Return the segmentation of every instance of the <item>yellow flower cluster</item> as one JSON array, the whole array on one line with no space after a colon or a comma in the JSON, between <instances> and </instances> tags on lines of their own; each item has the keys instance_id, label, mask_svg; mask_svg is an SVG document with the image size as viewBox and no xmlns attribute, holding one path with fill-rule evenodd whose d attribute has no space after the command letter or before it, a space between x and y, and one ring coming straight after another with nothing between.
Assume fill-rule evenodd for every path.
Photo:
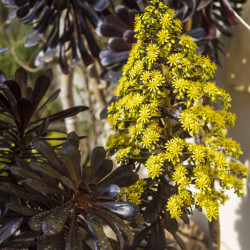
<instances>
[{"instance_id":1,"label":"yellow flower cluster","mask_svg":"<svg viewBox=\"0 0 250 250\"><path fill-rule=\"evenodd\" d=\"M186 209L192 205L197 205L205 210L209 220L217 217L219 205L224 203L227 198L225 191L232 188L239 196L243 191L243 180L247 175L247 169L241 164L228 162L228 157L238 158L242 152L239 145L233 139L225 137L225 131L228 127L234 126L235 115L227 111L231 100L230 96L223 90L217 87L212 81L216 66L209 58L195 53L197 47L192 38L186 35L181 35L181 22L175 18L173 11L157 0L152 0L146 8L144 14L136 16L135 30L137 41L132 48L127 62L123 69L123 74L115 91L118 101L110 105L108 119L112 128L119 132L108 139L107 149L112 154L116 154L116 159L120 162L127 162L131 159L145 165L149 176L152 180L173 183L176 191L169 199L166 206L172 218L177 218ZM219 188L214 189L214 181L219 182ZM191 195L190 187L194 187L197 191ZM130 199L136 201L137 197L129 195Z\"/></svg>"},{"instance_id":2,"label":"yellow flower cluster","mask_svg":"<svg viewBox=\"0 0 250 250\"><path fill-rule=\"evenodd\" d=\"M141 202L141 196L144 190L144 185L146 185L146 181L142 179L139 179L135 184L128 187L124 188L121 189L121 192L119 196L120 197L124 195L126 195L128 201L137 205Z\"/></svg>"}]
</instances>

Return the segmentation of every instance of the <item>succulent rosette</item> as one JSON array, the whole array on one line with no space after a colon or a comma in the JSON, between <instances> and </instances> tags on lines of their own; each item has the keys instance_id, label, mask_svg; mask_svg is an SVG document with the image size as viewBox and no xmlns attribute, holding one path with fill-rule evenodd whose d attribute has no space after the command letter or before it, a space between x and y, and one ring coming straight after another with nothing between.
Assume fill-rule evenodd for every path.
<instances>
[{"instance_id":1,"label":"succulent rosette","mask_svg":"<svg viewBox=\"0 0 250 250\"><path fill-rule=\"evenodd\" d=\"M124 221L134 217L139 209L131 203L122 201L118 202L115 201L120 192L120 188L134 184L139 176L128 166L119 167L113 171L113 165L111 160L105 158L106 154L104 148L98 147L93 150L91 157L90 166L81 167L80 163L79 140L78 136L73 132L68 135L67 140L62 146L63 154L58 156L48 143L37 138L33 138L33 146L42 157L44 161L33 161L29 163L17 157L15 164L7 169L15 176L17 181L13 182L7 177L1 181L0 190L10 197L1 201L1 206L4 212L1 223L0 234L0 248L17 249L25 248L38 249L118 249L124 249L125 244L131 244L133 240L133 234L130 228ZM103 226L109 226L117 236L117 240L110 239L103 230Z\"/></svg>"},{"instance_id":2,"label":"succulent rosette","mask_svg":"<svg viewBox=\"0 0 250 250\"><path fill-rule=\"evenodd\" d=\"M109 1L107 0L84 1L78 0L71 1L67 0L49 0L51 1L39 0L3 0L3 3L13 10L9 15L10 18L17 18L24 24L33 26L26 36L25 45L27 47L32 47L43 41L43 48L39 53L35 60L35 65L37 66L47 61L50 61L56 54L59 50L59 60L63 73L69 73L71 65L76 63L81 58L86 66L93 62L93 57L98 58L100 50L97 41L93 33L94 29L98 34L98 27L102 21L104 15Z\"/></svg>"}]
</instances>

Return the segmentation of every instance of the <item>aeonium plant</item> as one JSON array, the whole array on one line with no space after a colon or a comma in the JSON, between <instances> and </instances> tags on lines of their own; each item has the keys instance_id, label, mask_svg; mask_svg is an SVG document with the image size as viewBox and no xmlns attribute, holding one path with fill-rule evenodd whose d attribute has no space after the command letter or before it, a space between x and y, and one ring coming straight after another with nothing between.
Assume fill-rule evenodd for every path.
<instances>
[{"instance_id":1,"label":"aeonium plant","mask_svg":"<svg viewBox=\"0 0 250 250\"><path fill-rule=\"evenodd\" d=\"M111 160L105 158L106 154L103 147L98 147L93 150L91 157L90 166L81 167L80 163L79 140L78 136L73 132L67 135L67 141L62 145L63 155L57 155L51 146L45 141L35 138L32 143L34 147L42 156L44 160L28 162L17 157L14 165L8 168L16 178L16 182L9 178L1 179L0 190L10 196L6 199L2 199L0 204L3 212L1 221L0 236L0 243L1 249L73 249L77 250L84 249L124 249L125 245L130 245L133 240L133 233L124 220L128 220L138 214L138 207L131 203L115 201L120 192L120 188L134 184L138 179L138 175L128 166L119 167L113 171L113 164ZM103 230L103 226L108 226L116 236L116 240L109 238Z\"/></svg>"},{"instance_id":2,"label":"aeonium plant","mask_svg":"<svg viewBox=\"0 0 250 250\"><path fill-rule=\"evenodd\" d=\"M0 125L0 151L1 163L13 162L17 156L26 159L34 158L37 156L31 152L32 148L31 142L34 137L46 138L49 130L49 126L52 122L60 120L77 114L88 109L86 106L78 106L48 115L41 115L42 111L52 102L57 98L60 92L60 89L55 90L46 98L46 94L52 83L53 75L52 70L48 70L37 78L33 86L29 86L28 81L28 74L22 67L16 70L15 79L6 79L5 74L0 71L0 81L1 85L0 100L0 112L1 116Z\"/></svg>"},{"instance_id":3,"label":"aeonium plant","mask_svg":"<svg viewBox=\"0 0 250 250\"><path fill-rule=\"evenodd\" d=\"M109 137L107 147L110 154L115 155L117 161L123 164L133 164L137 170L145 166L149 178L136 184L139 188L128 188L124 191L130 200L138 203L145 218L151 225L146 225L144 231L145 238L151 234L151 239L156 237L153 229L164 227L174 235L177 229L176 224L176 219L192 212L193 207L205 211L209 221L213 222L218 219L219 204L224 204L228 197L226 191L232 188L239 196L243 194L244 180L247 176L247 168L233 159L237 159L242 152L238 143L231 138L226 138L226 129L234 125L235 115L229 112L231 98L224 90L217 87L213 80L216 67L209 58L196 53L197 46L190 36L182 35L182 22L175 17L174 12L159 1L152 0L145 10L144 14L136 16L135 30L137 41L131 49L128 61L123 68L123 74L115 91L118 101L109 106L108 120L114 130L119 132ZM163 240L159 249L164 249L167 242ZM164 235L160 229L158 235ZM148 248L151 243L149 239L147 243ZM153 208L157 205L157 209Z\"/></svg>"}]
</instances>

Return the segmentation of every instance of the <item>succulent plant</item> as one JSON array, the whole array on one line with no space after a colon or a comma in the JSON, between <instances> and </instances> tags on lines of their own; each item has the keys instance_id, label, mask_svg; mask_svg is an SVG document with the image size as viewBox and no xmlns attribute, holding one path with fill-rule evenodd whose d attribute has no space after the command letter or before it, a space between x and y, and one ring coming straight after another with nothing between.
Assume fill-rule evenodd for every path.
<instances>
[{"instance_id":1,"label":"succulent plant","mask_svg":"<svg viewBox=\"0 0 250 250\"><path fill-rule=\"evenodd\" d=\"M176 233L178 226L176 219L185 216L195 208L205 211L208 220L214 222L218 217L218 208L228 199L227 190L231 189L239 196L243 194L244 181L247 177L247 168L236 160L242 153L240 145L231 138L226 138L225 129L234 126L235 115L228 111L231 99L230 95L216 85L213 81L216 66L210 58L196 53L197 46L191 37L182 33L182 24L180 20L174 17L174 11L157 0L151 0L144 13L136 17L135 29L137 41L132 48L127 62L123 67L123 73L115 92L117 100L108 107L108 120L113 130L118 132L109 136L106 147L109 153L115 156L116 160L122 164L134 165L136 170L146 168L148 178L138 181L134 186L126 188L124 192L130 200L139 205L144 218L147 223L138 236L141 241L145 238L149 249L153 246L152 241L157 243L157 239L162 238L164 226L182 245ZM157 249L166 249L166 240L162 240Z\"/></svg>"},{"instance_id":2,"label":"succulent plant","mask_svg":"<svg viewBox=\"0 0 250 250\"><path fill-rule=\"evenodd\" d=\"M9 15L10 18L19 18L20 22L27 25L33 25L32 30L27 34L25 42L25 47L31 47L36 45L43 40L44 44L42 49L39 53L35 60L35 65L39 65L46 61L51 60L59 50L59 62L64 74L70 73L71 65L76 63L81 58L86 66L93 62L93 57L98 58L100 48L93 32L95 30L98 35L98 27L102 21L102 18L108 10L106 8L109 2L108 0L97 0L93 1L89 0L85 1L76 0L72 1L62 1L58 0L42 1L25 0L21 1L17 0L2 0L5 5L14 10ZM88 45L88 49L85 45L86 41Z\"/></svg>"},{"instance_id":3,"label":"succulent plant","mask_svg":"<svg viewBox=\"0 0 250 250\"><path fill-rule=\"evenodd\" d=\"M92 249L124 249L125 244L130 245L133 240L133 234L130 228L123 220L129 220L137 214L139 208L131 203L115 201L120 192L120 188L134 184L139 177L130 166L119 167L112 172L113 166L112 161L104 158L106 154L103 147L98 147L93 150L91 157L90 166L80 166L79 137L73 132L67 136L67 140L62 146L63 154L57 156L55 152L47 142L34 137L32 142L35 149L43 156L43 160L28 162L16 157L16 164L6 169L16 177L16 181L6 178L0 182L0 190L9 195L8 199L1 200L2 215L0 233L0 243L1 249L20 249L24 248L35 249ZM117 241L110 239L103 230L103 225L111 228L117 237Z\"/></svg>"},{"instance_id":4,"label":"succulent plant","mask_svg":"<svg viewBox=\"0 0 250 250\"><path fill-rule=\"evenodd\" d=\"M47 70L45 74L39 76L36 80L33 88L27 85L28 76L26 71L20 67L16 72L14 80L7 80L3 72L0 72L0 78L2 90L0 94L0 110L1 114L0 129L1 134L0 145L0 157L5 164L7 160L9 162L15 161L15 157L28 158L36 156L31 151L31 142L34 137L46 137L49 124L52 122L59 120L78 114L78 113L88 109L86 106L78 106L56 113L43 117L39 115L44 108L57 98L60 91L59 89L54 91L46 100L43 99L49 87L50 87L53 75L51 70Z\"/></svg>"}]
</instances>

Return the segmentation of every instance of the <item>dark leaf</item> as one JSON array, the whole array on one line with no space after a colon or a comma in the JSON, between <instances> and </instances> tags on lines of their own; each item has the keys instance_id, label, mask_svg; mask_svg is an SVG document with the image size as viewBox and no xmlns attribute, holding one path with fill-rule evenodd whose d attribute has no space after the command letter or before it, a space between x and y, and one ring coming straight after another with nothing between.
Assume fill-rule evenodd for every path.
<instances>
[{"instance_id":1,"label":"dark leaf","mask_svg":"<svg viewBox=\"0 0 250 250\"><path fill-rule=\"evenodd\" d=\"M126 30L123 35L123 40L128 43L135 43L137 41L135 37L134 39L134 34L135 34L133 30Z\"/></svg>"},{"instance_id":2,"label":"dark leaf","mask_svg":"<svg viewBox=\"0 0 250 250\"><path fill-rule=\"evenodd\" d=\"M62 183L64 184L73 190L75 190L75 186L69 178L65 176L62 176L61 179Z\"/></svg>"},{"instance_id":3,"label":"dark leaf","mask_svg":"<svg viewBox=\"0 0 250 250\"><path fill-rule=\"evenodd\" d=\"M152 226L149 226L147 227L135 235L134 238L132 245L130 247L129 246L127 250L132 250L137 249L138 245L139 246L143 239L145 239L150 230L151 230Z\"/></svg>"},{"instance_id":4,"label":"dark leaf","mask_svg":"<svg viewBox=\"0 0 250 250\"><path fill-rule=\"evenodd\" d=\"M44 235L50 236L55 235L62 231L63 228L66 221L69 216L69 214L71 206L66 206L68 207L61 207L54 210L47 216L42 225L42 228Z\"/></svg>"},{"instance_id":5,"label":"dark leaf","mask_svg":"<svg viewBox=\"0 0 250 250\"><path fill-rule=\"evenodd\" d=\"M87 25L83 15L82 16L80 12L78 12L78 16L80 21L82 32L84 34L86 41L87 39L89 49L92 55L97 58L99 57L100 49L96 42L96 41L93 36L93 35L90 30L88 26L87 28Z\"/></svg>"},{"instance_id":6,"label":"dark leaf","mask_svg":"<svg viewBox=\"0 0 250 250\"><path fill-rule=\"evenodd\" d=\"M94 180L96 183L100 181L105 177L111 172L113 168L113 164L112 160L107 159L103 159L103 161L102 159L95 170Z\"/></svg>"},{"instance_id":7,"label":"dark leaf","mask_svg":"<svg viewBox=\"0 0 250 250\"><path fill-rule=\"evenodd\" d=\"M164 219L164 226L170 233L175 234L178 230L178 223L176 219L173 219L171 218L169 213L165 211L164 216L165 214Z\"/></svg>"},{"instance_id":8,"label":"dark leaf","mask_svg":"<svg viewBox=\"0 0 250 250\"><path fill-rule=\"evenodd\" d=\"M45 118L41 124L42 125L39 125L37 133L37 136L42 136L46 135L48 128L48 127L50 123L50 119L48 117L46 118Z\"/></svg>"},{"instance_id":9,"label":"dark leaf","mask_svg":"<svg viewBox=\"0 0 250 250\"><path fill-rule=\"evenodd\" d=\"M106 211L102 211L98 213L100 217L110 218L110 219L112 222L122 234L126 239L129 246L130 245L131 245L133 241L133 234L130 228L122 219L110 212Z\"/></svg>"},{"instance_id":10,"label":"dark leaf","mask_svg":"<svg viewBox=\"0 0 250 250\"><path fill-rule=\"evenodd\" d=\"M20 183L24 183L28 185L28 186L41 193L50 194L65 194L62 190L54 186L48 184L44 182L43 182L33 179L32 179L29 178L24 180Z\"/></svg>"},{"instance_id":11,"label":"dark leaf","mask_svg":"<svg viewBox=\"0 0 250 250\"><path fill-rule=\"evenodd\" d=\"M47 91L50 85L50 81L49 77L45 75L42 75L38 77L35 83L35 84L31 100L33 108L33 112L35 110L42 99Z\"/></svg>"},{"instance_id":12,"label":"dark leaf","mask_svg":"<svg viewBox=\"0 0 250 250\"><path fill-rule=\"evenodd\" d=\"M12 235L18 230L21 224L23 219L21 218L16 218L12 219L3 225L1 226L0 231L0 245L3 242Z\"/></svg>"},{"instance_id":13,"label":"dark leaf","mask_svg":"<svg viewBox=\"0 0 250 250\"><path fill-rule=\"evenodd\" d=\"M127 60L127 58L129 54L129 50L116 52L117 51L107 50L102 50L99 55L102 65L106 67L120 62L123 61Z\"/></svg>"},{"instance_id":14,"label":"dark leaf","mask_svg":"<svg viewBox=\"0 0 250 250\"><path fill-rule=\"evenodd\" d=\"M190 224L190 220L188 216L184 211L180 217L186 225L189 225Z\"/></svg>"},{"instance_id":15,"label":"dark leaf","mask_svg":"<svg viewBox=\"0 0 250 250\"><path fill-rule=\"evenodd\" d=\"M9 89L15 97L16 100L19 100L21 97L21 90L19 85L16 81L12 80L8 80L6 81L5 82L5 83L8 87Z\"/></svg>"},{"instance_id":16,"label":"dark leaf","mask_svg":"<svg viewBox=\"0 0 250 250\"><path fill-rule=\"evenodd\" d=\"M68 174L71 178L71 179L75 181L80 179L80 176L77 175L76 168L75 164L74 159L73 160L70 156L66 155L62 155L62 160L65 167L65 169L67 169Z\"/></svg>"},{"instance_id":17,"label":"dark leaf","mask_svg":"<svg viewBox=\"0 0 250 250\"><path fill-rule=\"evenodd\" d=\"M51 236L43 235L42 236L38 238L37 243L37 249L42 250L57 250L59 249L60 241L60 234Z\"/></svg>"},{"instance_id":18,"label":"dark leaf","mask_svg":"<svg viewBox=\"0 0 250 250\"><path fill-rule=\"evenodd\" d=\"M95 147L92 152L91 156L91 160L90 169L91 167L94 171L96 170L98 166L101 161L101 160L105 159L106 155L105 149L102 147Z\"/></svg>"},{"instance_id":19,"label":"dark leaf","mask_svg":"<svg viewBox=\"0 0 250 250\"><path fill-rule=\"evenodd\" d=\"M23 134L27 127L27 126L29 123L33 113L32 114L33 108L31 102L27 99L23 98L17 101L17 111L19 115L20 119L20 131L21 135Z\"/></svg>"},{"instance_id":20,"label":"dark leaf","mask_svg":"<svg viewBox=\"0 0 250 250\"><path fill-rule=\"evenodd\" d=\"M165 250L166 248L166 243L165 234L160 222L158 221L155 225L155 226L152 231L152 236L151 234L150 242L151 248L154 248L158 250Z\"/></svg>"},{"instance_id":21,"label":"dark leaf","mask_svg":"<svg viewBox=\"0 0 250 250\"><path fill-rule=\"evenodd\" d=\"M33 231L27 231L29 232L25 232L20 235L12 237L11 241L8 241L3 244L1 244L2 249L29 249L30 246L39 235L39 232Z\"/></svg>"},{"instance_id":22,"label":"dark leaf","mask_svg":"<svg viewBox=\"0 0 250 250\"><path fill-rule=\"evenodd\" d=\"M91 231L93 234L95 239L96 249L98 249L113 250L103 230L103 227L101 223L98 219L95 214L88 212L87 215L87 220L88 226Z\"/></svg>"},{"instance_id":23,"label":"dark leaf","mask_svg":"<svg viewBox=\"0 0 250 250\"><path fill-rule=\"evenodd\" d=\"M33 230L37 231L41 231L42 227L42 225L47 216L53 212L50 210L48 211L46 211L38 214L32 217L29 221L29 227Z\"/></svg>"},{"instance_id":24,"label":"dark leaf","mask_svg":"<svg viewBox=\"0 0 250 250\"><path fill-rule=\"evenodd\" d=\"M106 197L114 199L116 199L119 194L120 194L121 190L117 185L112 184L108 186L107 186L102 189L100 188L99 192L99 196L102 197Z\"/></svg>"},{"instance_id":25,"label":"dark leaf","mask_svg":"<svg viewBox=\"0 0 250 250\"><path fill-rule=\"evenodd\" d=\"M32 140L32 144L36 150L46 158L52 165L56 167L57 171L63 173L63 169L62 165L58 159L55 152L50 144L44 141L37 138L35 138Z\"/></svg>"},{"instance_id":26,"label":"dark leaf","mask_svg":"<svg viewBox=\"0 0 250 250\"><path fill-rule=\"evenodd\" d=\"M57 113L52 115L48 116L49 117L51 121L53 121L57 120L62 119L73 116L79 113L89 109L88 107L84 106L76 106L71 108L70 108Z\"/></svg>"},{"instance_id":27,"label":"dark leaf","mask_svg":"<svg viewBox=\"0 0 250 250\"><path fill-rule=\"evenodd\" d=\"M60 92L60 89L57 90L50 95L50 96L43 105L39 107L39 109L35 112L37 113L42 109L47 106L47 105L55 100L58 96Z\"/></svg>"},{"instance_id":28,"label":"dark leaf","mask_svg":"<svg viewBox=\"0 0 250 250\"><path fill-rule=\"evenodd\" d=\"M127 202L103 202L99 203L99 205L105 208L122 217L126 219L133 217L139 212L139 208L135 205L131 203Z\"/></svg>"},{"instance_id":29,"label":"dark leaf","mask_svg":"<svg viewBox=\"0 0 250 250\"><path fill-rule=\"evenodd\" d=\"M67 59L65 53L65 49L64 45L61 45L60 47L59 60L60 66L62 70L63 73L65 74L69 74L71 72L71 68L68 64Z\"/></svg>"},{"instance_id":30,"label":"dark leaf","mask_svg":"<svg viewBox=\"0 0 250 250\"><path fill-rule=\"evenodd\" d=\"M122 21L124 23L131 29L133 29L134 25L134 18L133 20L129 14L128 8L124 7L126 6L121 5L117 7L116 10L115 9L117 15Z\"/></svg>"},{"instance_id":31,"label":"dark leaf","mask_svg":"<svg viewBox=\"0 0 250 250\"><path fill-rule=\"evenodd\" d=\"M26 216L33 216L39 213L41 211L33 209L23 205L17 203L13 201L7 204L7 205L9 209L10 210L15 212L21 215Z\"/></svg>"},{"instance_id":32,"label":"dark leaf","mask_svg":"<svg viewBox=\"0 0 250 250\"><path fill-rule=\"evenodd\" d=\"M176 234L173 234L174 237L178 244L182 250L186 250L186 246L185 243L180 236L175 233Z\"/></svg>"},{"instance_id":33,"label":"dark leaf","mask_svg":"<svg viewBox=\"0 0 250 250\"><path fill-rule=\"evenodd\" d=\"M143 213L144 220L148 223L153 223L157 220L158 216L158 204L157 200L153 198L146 206L146 208Z\"/></svg>"},{"instance_id":34,"label":"dark leaf","mask_svg":"<svg viewBox=\"0 0 250 250\"><path fill-rule=\"evenodd\" d=\"M44 203L47 204L48 200L41 193L39 194L35 194L32 190L28 190L24 188L19 187L11 183L3 182L2 182L0 186L0 190L2 190L2 191L10 194L15 195L18 197L27 201L38 201L44 204ZM30 192L27 192L28 191Z\"/></svg>"},{"instance_id":35,"label":"dark leaf","mask_svg":"<svg viewBox=\"0 0 250 250\"><path fill-rule=\"evenodd\" d=\"M55 178L59 180L61 179L62 174L60 173L56 170L50 165L46 163L42 162L31 162L30 165L31 168L36 171Z\"/></svg>"},{"instance_id":36,"label":"dark leaf","mask_svg":"<svg viewBox=\"0 0 250 250\"><path fill-rule=\"evenodd\" d=\"M82 239L81 241L81 236L77 223L77 215L75 210L72 218L70 228L68 236L66 243L66 250L76 250L85 249L84 247L83 249Z\"/></svg>"},{"instance_id":37,"label":"dark leaf","mask_svg":"<svg viewBox=\"0 0 250 250\"><path fill-rule=\"evenodd\" d=\"M137 173L133 172L132 166L121 166L116 169L108 176L99 183L100 187L102 185L106 185L115 184L119 186L120 187L126 187L132 185L137 181L139 177Z\"/></svg>"},{"instance_id":38,"label":"dark leaf","mask_svg":"<svg viewBox=\"0 0 250 250\"><path fill-rule=\"evenodd\" d=\"M123 38L119 37L111 37L108 41L108 47L113 50L118 51L127 50L131 48L131 44L128 43L123 40Z\"/></svg>"}]
</instances>

